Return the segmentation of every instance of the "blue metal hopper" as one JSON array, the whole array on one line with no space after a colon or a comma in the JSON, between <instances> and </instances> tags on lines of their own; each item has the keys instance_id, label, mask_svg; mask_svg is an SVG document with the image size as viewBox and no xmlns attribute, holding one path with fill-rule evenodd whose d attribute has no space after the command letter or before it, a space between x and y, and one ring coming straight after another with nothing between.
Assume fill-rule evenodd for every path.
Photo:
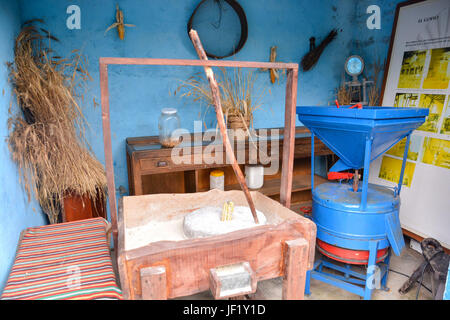
<instances>
[{"instance_id":1,"label":"blue metal hopper","mask_svg":"<svg viewBox=\"0 0 450 320\"><path fill-rule=\"evenodd\" d=\"M340 171L350 169L359 169L364 167L365 148L367 139L372 139L372 144L369 163L375 159L422 124L428 114L428 109L420 108L367 107L360 109L348 109L345 105L339 108L333 107L301 106L296 108L299 120L341 159L329 171Z\"/></svg>"},{"instance_id":2,"label":"blue metal hopper","mask_svg":"<svg viewBox=\"0 0 450 320\"><path fill-rule=\"evenodd\" d=\"M400 196L411 133L423 123L428 113L428 109L380 107L365 107L361 109L350 109L344 106L339 108L335 107L297 107L298 119L311 130L311 166L312 218L317 227L317 247L323 256L316 261L313 270L307 272L306 292L309 292L310 278L328 283L362 296L366 299L370 299L374 289L386 289L391 249L398 256L405 245L399 220ZM314 187L314 140L316 135L341 159L329 171L337 171L364 168L361 188L357 177L352 184L341 182L327 182ZM398 186L393 189L369 183L370 163L404 137L407 136ZM367 265L366 273L360 273L351 269L351 264L362 264ZM344 262L345 266L338 265L334 261ZM335 273L330 273L326 269L333 269Z\"/></svg>"}]
</instances>

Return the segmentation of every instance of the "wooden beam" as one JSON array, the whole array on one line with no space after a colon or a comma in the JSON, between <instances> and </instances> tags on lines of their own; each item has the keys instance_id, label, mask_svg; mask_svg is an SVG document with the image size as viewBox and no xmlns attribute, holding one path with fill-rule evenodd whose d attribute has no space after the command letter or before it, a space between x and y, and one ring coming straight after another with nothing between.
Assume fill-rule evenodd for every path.
<instances>
[{"instance_id":1,"label":"wooden beam","mask_svg":"<svg viewBox=\"0 0 450 320\"><path fill-rule=\"evenodd\" d=\"M228 136L221 104L220 95L220 91L216 81L211 67L205 65L204 69L209 82L216 112L216 117L220 130L227 157L231 163L237 179L246 198L253 216L255 223L259 223L255 207L248 188L243 174L236 159L233 149ZM199 36L195 30L191 29L189 34L199 57L201 61L206 61L207 57L200 40Z\"/></svg>"},{"instance_id":2,"label":"wooden beam","mask_svg":"<svg viewBox=\"0 0 450 320\"><path fill-rule=\"evenodd\" d=\"M112 152L111 132L110 123L109 98L108 85L108 74L107 65L100 63L100 78L101 100L102 117L105 163L106 174L110 215L112 226L113 242L115 247L117 244L118 236L117 219L116 198L115 191L114 172Z\"/></svg>"},{"instance_id":3,"label":"wooden beam","mask_svg":"<svg viewBox=\"0 0 450 320\"><path fill-rule=\"evenodd\" d=\"M154 266L140 269L141 282L142 292L142 300L167 300L167 285L166 270L164 266Z\"/></svg>"},{"instance_id":4,"label":"wooden beam","mask_svg":"<svg viewBox=\"0 0 450 320\"><path fill-rule=\"evenodd\" d=\"M281 63L241 61L221 60L199 60L177 59L166 59L144 58L130 58L108 57L101 57L99 60L100 64L117 65L152 65L175 66L180 66L223 67L231 67L236 68L240 67L245 68L265 68L288 69L298 69L298 64L292 63Z\"/></svg>"},{"instance_id":5,"label":"wooden beam","mask_svg":"<svg viewBox=\"0 0 450 320\"><path fill-rule=\"evenodd\" d=\"M285 241L285 249L284 268L285 266L282 289L282 300L303 300L306 280L306 274L308 262L308 242L303 238L299 238L294 240Z\"/></svg>"},{"instance_id":6,"label":"wooden beam","mask_svg":"<svg viewBox=\"0 0 450 320\"><path fill-rule=\"evenodd\" d=\"M297 95L298 69L287 70L286 98L285 99L285 125L283 139L283 146L282 169L280 193L280 203L289 208L291 203L291 194L292 186L294 157L295 135L296 104Z\"/></svg>"}]
</instances>

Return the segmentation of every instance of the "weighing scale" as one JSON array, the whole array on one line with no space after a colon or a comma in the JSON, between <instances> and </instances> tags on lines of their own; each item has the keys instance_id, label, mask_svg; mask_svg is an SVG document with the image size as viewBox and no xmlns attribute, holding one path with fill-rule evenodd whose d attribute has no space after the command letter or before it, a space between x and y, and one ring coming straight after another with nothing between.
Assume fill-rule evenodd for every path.
<instances>
[{"instance_id":1,"label":"weighing scale","mask_svg":"<svg viewBox=\"0 0 450 320\"><path fill-rule=\"evenodd\" d=\"M364 61L361 56L356 55L352 55L347 58L344 65L345 71L348 75L352 77L352 81L347 81L344 83L348 88L351 94L351 103L360 103L363 105L367 105L367 86L375 84L373 81L369 81L363 78L361 83L358 79L358 75L359 77L362 73L365 66ZM360 95L362 90L362 96Z\"/></svg>"},{"instance_id":2,"label":"weighing scale","mask_svg":"<svg viewBox=\"0 0 450 320\"><path fill-rule=\"evenodd\" d=\"M309 294L310 277L360 295L366 300L371 298L373 289L386 289L391 247L396 255L400 255L401 251L405 245L399 220L400 194L408 151L411 133L424 122L429 109L381 107L363 107L337 106L335 107L297 107L298 118L311 132L311 147L312 218L317 226L317 236L316 247L323 257L316 261L312 270L308 271L305 292ZM390 188L369 183L369 173L370 163L406 136L407 137L398 186ZM314 187L314 141L315 135L340 158L330 170L329 176L340 182L328 182ZM352 270L351 265L366 265L368 270L365 274ZM362 183L358 182L360 169L364 169ZM326 269L333 269L335 272L327 272ZM355 169L355 173L347 172Z\"/></svg>"}]
</instances>

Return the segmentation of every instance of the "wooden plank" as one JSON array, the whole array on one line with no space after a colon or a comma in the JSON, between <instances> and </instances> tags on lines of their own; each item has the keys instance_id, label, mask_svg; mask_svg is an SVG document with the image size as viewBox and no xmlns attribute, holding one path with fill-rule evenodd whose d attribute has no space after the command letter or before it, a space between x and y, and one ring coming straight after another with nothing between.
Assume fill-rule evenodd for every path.
<instances>
[{"instance_id":1,"label":"wooden plank","mask_svg":"<svg viewBox=\"0 0 450 320\"><path fill-rule=\"evenodd\" d=\"M151 140L146 140L150 142L131 145L128 145L128 153L133 155L139 159L166 157L170 158L172 153L183 155L183 147L165 148L156 149L152 147ZM304 157L309 157L311 152L311 137L297 137L295 140L294 155L295 158ZM331 150L322 143L319 139L315 139L315 154L325 155L329 154L333 154ZM212 144L205 144L200 147L198 146L187 146L190 150L190 154L202 153L204 149ZM282 150L284 144L282 139L278 141L267 140L267 148L269 152L273 143L278 144L279 150ZM237 145L235 152L244 149L247 153L251 144L247 141L244 145ZM218 148L220 152L224 152L226 150ZM282 152L280 152L280 158L282 158ZM217 145L217 147L222 147L221 145ZM139 148L135 147L139 146ZM212 156L214 156L213 152Z\"/></svg>"},{"instance_id":2,"label":"wooden plank","mask_svg":"<svg viewBox=\"0 0 450 320\"><path fill-rule=\"evenodd\" d=\"M285 105L285 126L283 147L282 166L282 171L280 193L280 203L287 207L290 207L291 197L292 181L294 157L295 131L296 106L298 73L298 69L291 69L287 71L287 79Z\"/></svg>"},{"instance_id":3,"label":"wooden plank","mask_svg":"<svg viewBox=\"0 0 450 320\"><path fill-rule=\"evenodd\" d=\"M131 156L132 170L133 177L132 175L133 185L133 189L134 195L141 195L145 193L143 193L142 178L142 168L141 163L138 157L134 154Z\"/></svg>"},{"instance_id":4,"label":"wooden plank","mask_svg":"<svg viewBox=\"0 0 450 320\"><path fill-rule=\"evenodd\" d=\"M137 195L149 194L170 193L186 193L185 182L185 175L186 171L177 171L164 173L159 174L147 175L142 176L142 194L134 194Z\"/></svg>"},{"instance_id":5,"label":"wooden plank","mask_svg":"<svg viewBox=\"0 0 450 320\"><path fill-rule=\"evenodd\" d=\"M280 179L272 179L264 181L264 185L260 189L252 190L253 191L258 191L267 196L273 196L279 194L281 184L282 180ZM310 190L311 188L311 177L308 173L308 175L299 175L293 176L292 184L292 188L291 192L295 192L299 191ZM320 176L315 175L315 184L318 185L328 181L328 180ZM239 190L239 184L233 184L225 186L225 191L234 190Z\"/></svg>"},{"instance_id":6,"label":"wooden plank","mask_svg":"<svg viewBox=\"0 0 450 320\"><path fill-rule=\"evenodd\" d=\"M112 149L110 119L109 102L108 79L108 74L107 65L100 63L100 80L101 98L102 120L105 161L105 166L107 183L110 212L113 234L113 242L115 247L117 245L118 237L117 216L115 187L114 176L114 171Z\"/></svg>"},{"instance_id":7,"label":"wooden plank","mask_svg":"<svg viewBox=\"0 0 450 320\"><path fill-rule=\"evenodd\" d=\"M142 291L142 300L167 300L167 287L166 270L164 266L156 266L152 267L141 268L140 271Z\"/></svg>"},{"instance_id":8,"label":"wooden plank","mask_svg":"<svg viewBox=\"0 0 450 320\"><path fill-rule=\"evenodd\" d=\"M129 272L126 254L125 249L125 231L123 205L123 198L120 198L118 202L118 241L115 245L116 252L117 256L117 265L119 276L120 283L120 287L122 291L123 298L126 300L131 299L131 295L132 289L130 286L130 278L132 276Z\"/></svg>"},{"instance_id":9,"label":"wooden plank","mask_svg":"<svg viewBox=\"0 0 450 320\"><path fill-rule=\"evenodd\" d=\"M142 293L141 283L134 270L139 270L140 266L165 265L167 272L168 298L190 295L207 290L210 288L209 270L218 266L248 261L251 267L255 272L257 281L283 276L283 245L284 241L303 237L298 230L301 226L291 221L287 221L279 225L267 225L234 232L219 236L183 241L164 241L127 251L127 261L130 280L130 295L132 299L138 299Z\"/></svg>"},{"instance_id":10,"label":"wooden plank","mask_svg":"<svg viewBox=\"0 0 450 320\"><path fill-rule=\"evenodd\" d=\"M140 137L130 137L126 138L126 144L130 146L139 145L160 145L159 138L159 136L142 136ZM309 129L303 126L299 126L295 128L295 134L306 134L310 133ZM284 132L284 127L276 127L274 128L265 128L255 129L256 134L259 135L262 129L263 130L279 130L280 132ZM192 141L194 141L194 134L190 132L191 140ZM280 138L281 142L283 137L283 136L281 133ZM248 144L248 141L245 142ZM169 150L171 149L166 149Z\"/></svg>"},{"instance_id":11,"label":"wooden plank","mask_svg":"<svg viewBox=\"0 0 450 320\"><path fill-rule=\"evenodd\" d=\"M419 242L423 241L425 238L419 235L404 228L402 228L402 230L403 234ZM446 254L450 254L450 248L447 248L443 246L443 248Z\"/></svg>"},{"instance_id":12,"label":"wooden plank","mask_svg":"<svg viewBox=\"0 0 450 320\"><path fill-rule=\"evenodd\" d=\"M199 175L198 170L187 170L189 171L184 171L184 179L185 191L186 193L190 193L197 192L198 190Z\"/></svg>"},{"instance_id":13,"label":"wooden plank","mask_svg":"<svg viewBox=\"0 0 450 320\"><path fill-rule=\"evenodd\" d=\"M199 60L177 59L140 58L131 58L109 57L100 57L99 60L101 64L116 65L152 65L175 66L188 66L211 67L223 67L246 68L258 68L281 69L298 69L298 64L294 63L270 62L237 61L227 60Z\"/></svg>"},{"instance_id":14,"label":"wooden plank","mask_svg":"<svg viewBox=\"0 0 450 320\"><path fill-rule=\"evenodd\" d=\"M285 248L286 251L284 261L285 269L283 278L282 299L289 300L304 300L304 295L308 257L308 242L302 238L293 240L285 241Z\"/></svg>"}]
</instances>

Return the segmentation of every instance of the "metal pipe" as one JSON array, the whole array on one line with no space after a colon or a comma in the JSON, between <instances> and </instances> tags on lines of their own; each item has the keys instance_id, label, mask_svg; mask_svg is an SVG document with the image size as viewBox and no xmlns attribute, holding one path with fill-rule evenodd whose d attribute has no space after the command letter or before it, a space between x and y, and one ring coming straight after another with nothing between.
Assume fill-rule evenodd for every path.
<instances>
[{"instance_id":1,"label":"metal pipe","mask_svg":"<svg viewBox=\"0 0 450 320\"><path fill-rule=\"evenodd\" d=\"M403 182L404 171L406 166L408 152L409 150L410 141L411 133L407 135L407 139L405 144L405 148L403 158L401 170L400 175L400 179L399 179L397 195L401 194L400 193Z\"/></svg>"},{"instance_id":2,"label":"metal pipe","mask_svg":"<svg viewBox=\"0 0 450 320\"><path fill-rule=\"evenodd\" d=\"M369 175L370 163L371 151L373 139L372 137L367 137L366 140L365 153L364 164L363 185L362 189L361 202L360 206L361 210L365 210L367 206L367 201L368 185Z\"/></svg>"}]
</instances>

